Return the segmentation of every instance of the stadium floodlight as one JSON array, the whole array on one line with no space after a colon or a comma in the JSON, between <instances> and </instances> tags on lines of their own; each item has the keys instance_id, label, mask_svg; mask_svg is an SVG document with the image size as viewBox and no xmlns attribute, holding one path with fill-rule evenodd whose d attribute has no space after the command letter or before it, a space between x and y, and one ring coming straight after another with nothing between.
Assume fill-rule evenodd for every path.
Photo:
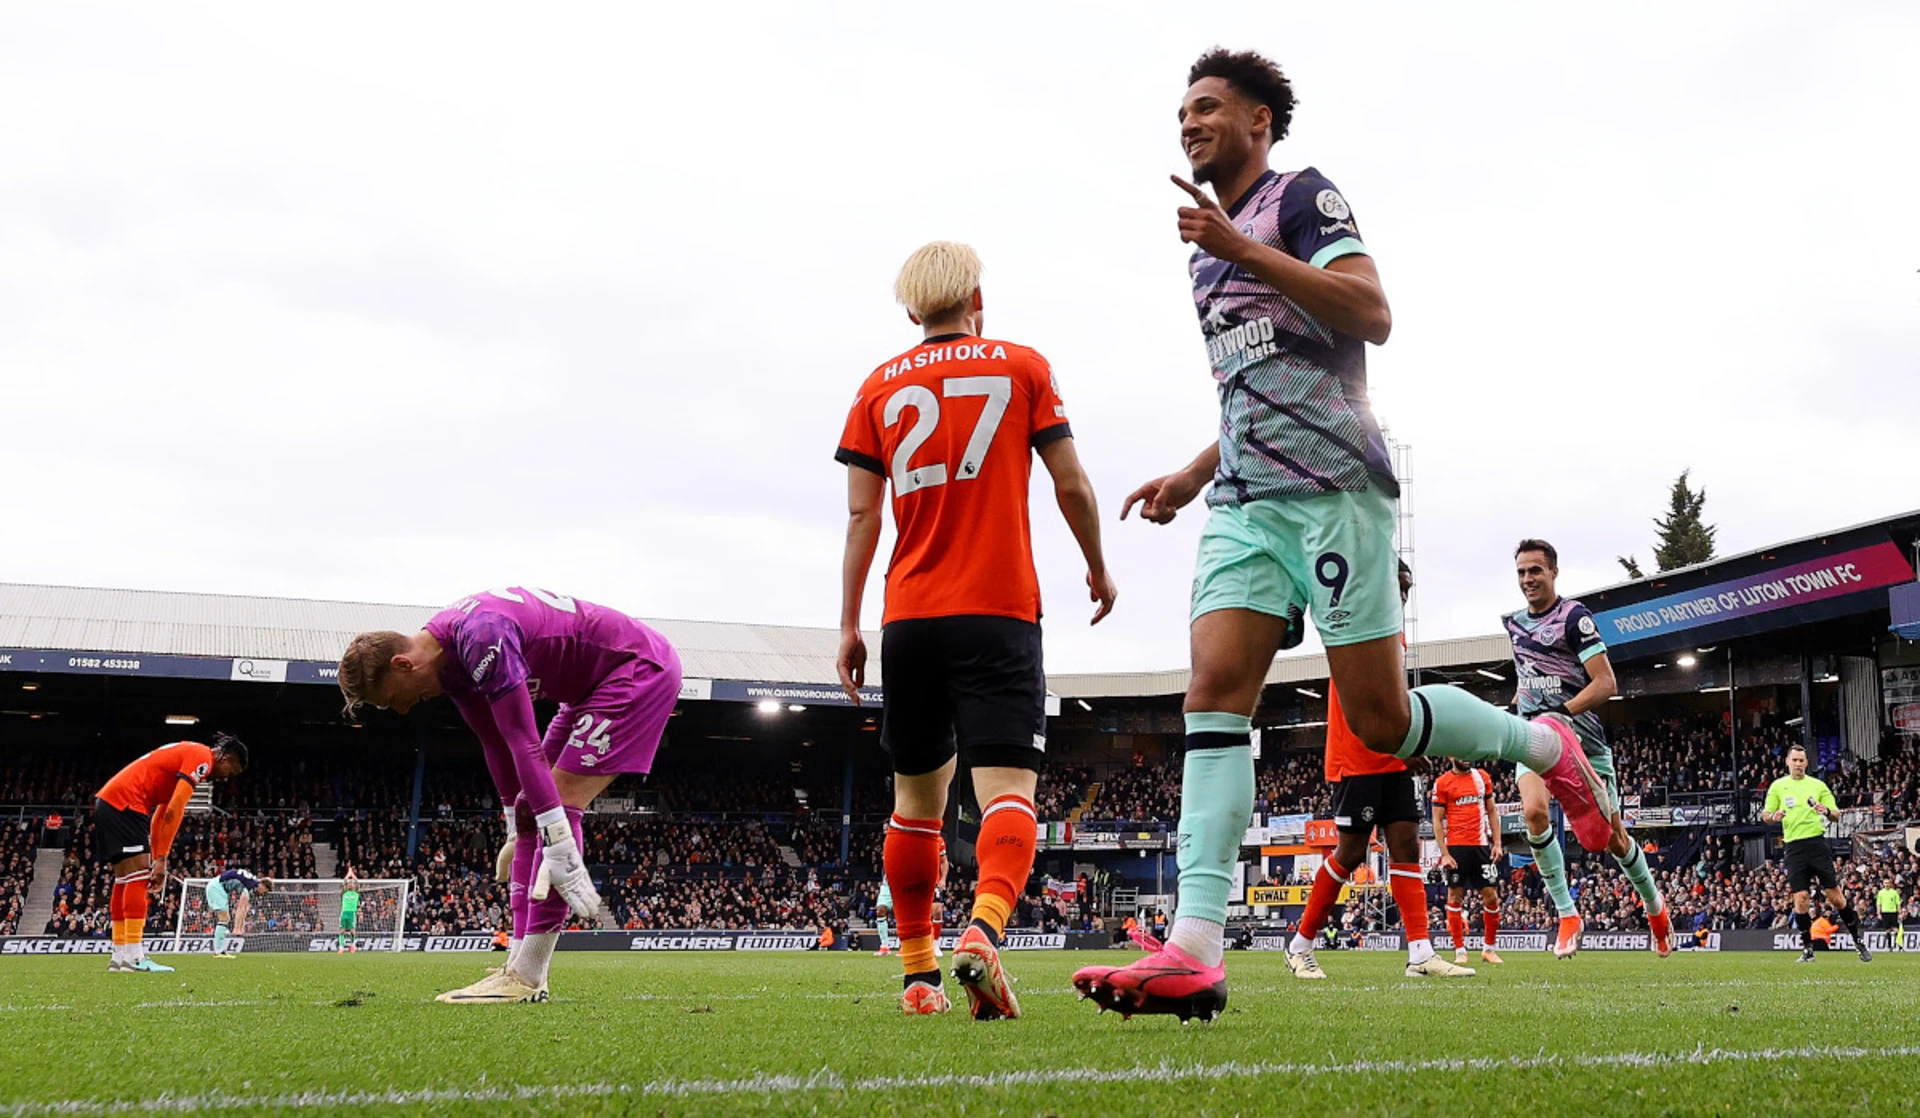
<instances>
[{"instance_id":1,"label":"stadium floodlight","mask_svg":"<svg viewBox=\"0 0 1920 1118\"><path fill-rule=\"evenodd\" d=\"M22 684L22 691L35 691L39 689L39 684L34 682L27 682Z\"/></svg>"},{"instance_id":2,"label":"stadium floodlight","mask_svg":"<svg viewBox=\"0 0 1920 1118\"><path fill-rule=\"evenodd\" d=\"M756 705L759 712L763 714L775 714L781 712L782 706L778 701L772 700L762 700Z\"/></svg>"},{"instance_id":3,"label":"stadium floodlight","mask_svg":"<svg viewBox=\"0 0 1920 1118\"><path fill-rule=\"evenodd\" d=\"M1476 670L1477 674L1494 681L1499 682L1505 682L1505 677L1499 673L1482 668Z\"/></svg>"},{"instance_id":4,"label":"stadium floodlight","mask_svg":"<svg viewBox=\"0 0 1920 1118\"><path fill-rule=\"evenodd\" d=\"M803 704L789 704L786 709L790 712L797 713L803 712L808 708Z\"/></svg>"},{"instance_id":5,"label":"stadium floodlight","mask_svg":"<svg viewBox=\"0 0 1920 1118\"><path fill-rule=\"evenodd\" d=\"M1323 695L1319 692L1308 688L1300 687L1294 688L1298 694L1316 700L1323 698Z\"/></svg>"},{"instance_id":6,"label":"stadium floodlight","mask_svg":"<svg viewBox=\"0 0 1920 1118\"><path fill-rule=\"evenodd\" d=\"M1695 666L1697 662L1696 656L1690 654L1681 654L1675 661L1678 666L1682 668L1691 668Z\"/></svg>"},{"instance_id":7,"label":"stadium floodlight","mask_svg":"<svg viewBox=\"0 0 1920 1118\"><path fill-rule=\"evenodd\" d=\"M1089 703L1084 699L1076 699L1076 703L1080 706L1083 711L1092 712L1093 709Z\"/></svg>"},{"instance_id":8,"label":"stadium floodlight","mask_svg":"<svg viewBox=\"0 0 1920 1118\"><path fill-rule=\"evenodd\" d=\"M163 719L166 725L189 726L198 724L200 720L197 716L182 714L169 714Z\"/></svg>"}]
</instances>

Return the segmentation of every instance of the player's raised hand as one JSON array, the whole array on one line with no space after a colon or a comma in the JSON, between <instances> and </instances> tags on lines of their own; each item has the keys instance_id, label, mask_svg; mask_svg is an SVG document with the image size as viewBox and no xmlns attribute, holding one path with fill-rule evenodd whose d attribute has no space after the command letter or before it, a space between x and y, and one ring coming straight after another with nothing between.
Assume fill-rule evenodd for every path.
<instances>
[{"instance_id":1,"label":"player's raised hand","mask_svg":"<svg viewBox=\"0 0 1920 1118\"><path fill-rule=\"evenodd\" d=\"M1204 486L1204 481L1197 484L1187 474L1186 470L1148 481L1129 495L1123 503L1120 519L1125 520L1136 503L1140 505L1142 518L1156 524L1166 524L1174 520L1179 509L1192 501Z\"/></svg>"},{"instance_id":2,"label":"player's raised hand","mask_svg":"<svg viewBox=\"0 0 1920 1118\"><path fill-rule=\"evenodd\" d=\"M1201 188L1176 175L1170 175L1172 182L1192 197L1194 205L1180 207L1177 211L1180 235L1183 242L1193 244L1217 259L1235 261L1239 259L1241 248L1253 242L1238 229L1219 203Z\"/></svg>"},{"instance_id":3,"label":"player's raised hand","mask_svg":"<svg viewBox=\"0 0 1920 1118\"><path fill-rule=\"evenodd\" d=\"M1099 572L1089 572L1087 576L1091 600L1100 604L1089 624L1097 624L1110 613L1117 597L1117 586L1110 574L1103 569Z\"/></svg>"},{"instance_id":4,"label":"player's raised hand","mask_svg":"<svg viewBox=\"0 0 1920 1118\"><path fill-rule=\"evenodd\" d=\"M857 630L847 630L843 632L837 660L837 669L842 688L855 706L861 705L860 689L864 684L864 674L867 657L867 650L863 635Z\"/></svg>"}]
</instances>

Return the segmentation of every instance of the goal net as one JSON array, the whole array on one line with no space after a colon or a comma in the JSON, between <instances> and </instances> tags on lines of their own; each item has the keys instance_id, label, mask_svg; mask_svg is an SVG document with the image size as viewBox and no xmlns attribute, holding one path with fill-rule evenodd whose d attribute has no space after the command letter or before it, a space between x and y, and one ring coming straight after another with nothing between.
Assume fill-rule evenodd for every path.
<instances>
[{"instance_id":1,"label":"goal net","mask_svg":"<svg viewBox=\"0 0 1920 1118\"><path fill-rule=\"evenodd\" d=\"M341 933L343 878L323 879L273 879L269 890L250 893L243 919L237 892L229 901L229 928L235 948L248 951L303 952L333 949ZM359 900L354 942L360 950L402 950L410 882L405 879L360 879L356 884ZM207 895L208 878L189 878L184 881L184 896L178 912L172 947L174 951L210 952L217 919Z\"/></svg>"}]
</instances>

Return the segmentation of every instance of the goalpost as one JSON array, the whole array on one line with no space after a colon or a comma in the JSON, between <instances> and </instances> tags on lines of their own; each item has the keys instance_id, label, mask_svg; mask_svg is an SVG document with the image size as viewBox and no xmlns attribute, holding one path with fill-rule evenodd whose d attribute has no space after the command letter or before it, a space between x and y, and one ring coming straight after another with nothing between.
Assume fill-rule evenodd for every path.
<instances>
[{"instance_id":1,"label":"goalpost","mask_svg":"<svg viewBox=\"0 0 1920 1118\"><path fill-rule=\"evenodd\" d=\"M276 952L304 952L330 949L341 930L341 900L344 878L320 879L271 879L271 890L250 894L244 928L237 922L238 899L230 902L229 926L237 949ZM402 950L411 882L407 879L358 879L355 886L360 898L356 937L360 950ZM209 952L217 915L208 906L206 888L211 878L186 878L170 950Z\"/></svg>"}]
</instances>

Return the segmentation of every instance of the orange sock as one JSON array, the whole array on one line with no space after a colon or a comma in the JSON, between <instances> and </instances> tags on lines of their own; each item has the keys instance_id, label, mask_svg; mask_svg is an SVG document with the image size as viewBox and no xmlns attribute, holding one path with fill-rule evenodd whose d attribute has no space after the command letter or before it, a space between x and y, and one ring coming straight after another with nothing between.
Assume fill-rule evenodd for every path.
<instances>
[{"instance_id":1,"label":"orange sock","mask_svg":"<svg viewBox=\"0 0 1920 1118\"><path fill-rule=\"evenodd\" d=\"M1297 933L1310 943L1316 940L1326 923L1332 908L1337 903L1339 891L1350 879L1351 871L1337 863L1330 855L1323 860L1316 874Z\"/></svg>"},{"instance_id":2,"label":"orange sock","mask_svg":"<svg viewBox=\"0 0 1920 1118\"><path fill-rule=\"evenodd\" d=\"M976 847L979 875L971 917L987 925L997 946L1014 905L1032 872L1037 814L1031 801L1015 794L993 798L983 813Z\"/></svg>"},{"instance_id":3,"label":"orange sock","mask_svg":"<svg viewBox=\"0 0 1920 1118\"><path fill-rule=\"evenodd\" d=\"M149 908L149 889L150 874L143 871L125 885L128 891L126 903L127 943L136 946L144 943L144 930Z\"/></svg>"},{"instance_id":4,"label":"orange sock","mask_svg":"<svg viewBox=\"0 0 1920 1118\"><path fill-rule=\"evenodd\" d=\"M117 947L125 945L125 884L116 878L111 889L109 899L109 907L113 945ZM119 959L116 952L116 964Z\"/></svg>"},{"instance_id":5,"label":"orange sock","mask_svg":"<svg viewBox=\"0 0 1920 1118\"><path fill-rule=\"evenodd\" d=\"M1409 942L1429 939L1430 933L1423 874L1419 863L1390 863L1389 870L1390 892L1400 913Z\"/></svg>"},{"instance_id":6,"label":"orange sock","mask_svg":"<svg viewBox=\"0 0 1920 1118\"><path fill-rule=\"evenodd\" d=\"M1466 932L1466 920L1464 908L1447 905L1446 910L1446 916L1449 933L1456 949L1463 949L1467 946L1465 942Z\"/></svg>"},{"instance_id":7,"label":"orange sock","mask_svg":"<svg viewBox=\"0 0 1920 1118\"><path fill-rule=\"evenodd\" d=\"M895 814L889 823L884 840L883 859L885 874L891 892L904 974L940 973L933 954L935 928L932 919L932 900L940 862L940 820L913 820Z\"/></svg>"},{"instance_id":8,"label":"orange sock","mask_svg":"<svg viewBox=\"0 0 1920 1118\"><path fill-rule=\"evenodd\" d=\"M1483 908L1483 927L1484 933L1483 948L1492 949L1495 943L1500 921L1500 909L1496 907Z\"/></svg>"}]
</instances>

